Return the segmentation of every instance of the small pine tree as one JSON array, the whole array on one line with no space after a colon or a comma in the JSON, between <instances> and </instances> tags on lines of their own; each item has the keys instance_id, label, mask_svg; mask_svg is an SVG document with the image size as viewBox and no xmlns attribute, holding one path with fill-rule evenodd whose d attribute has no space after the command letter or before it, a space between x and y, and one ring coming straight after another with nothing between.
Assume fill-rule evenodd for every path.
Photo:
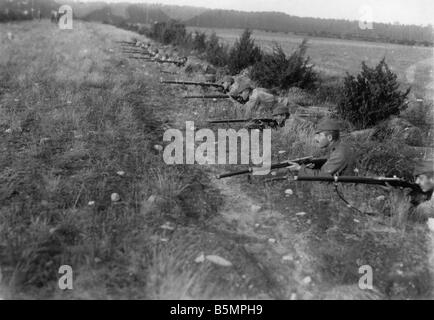
<instances>
[{"instance_id":1,"label":"small pine tree","mask_svg":"<svg viewBox=\"0 0 434 320\"><path fill-rule=\"evenodd\" d=\"M261 60L256 63L251 73L252 78L258 82L262 86L268 88L276 88L285 90L292 86L303 88L312 88L318 78L317 74L313 69L313 65L309 63L309 57L305 57L307 49L307 41L305 38L297 49L288 58L279 44L275 44L272 54L264 54Z\"/></svg>"},{"instance_id":2,"label":"small pine tree","mask_svg":"<svg viewBox=\"0 0 434 320\"><path fill-rule=\"evenodd\" d=\"M375 68L370 68L362 61L362 71L356 76L347 74L345 78L341 96L338 104L336 108L336 112L339 117L348 121L357 129L363 129L371 127L393 115L398 115L401 111L405 109L405 100L410 91L410 87L404 92L399 91L399 85L397 81L397 75L391 71L383 58Z\"/></svg>"},{"instance_id":3,"label":"small pine tree","mask_svg":"<svg viewBox=\"0 0 434 320\"><path fill-rule=\"evenodd\" d=\"M251 30L246 29L241 36L235 43L231 49L229 55L229 61L228 66L231 74L237 74L242 70L248 67L253 65L261 59L262 53L260 48L256 45L254 41L251 37Z\"/></svg>"},{"instance_id":4,"label":"small pine tree","mask_svg":"<svg viewBox=\"0 0 434 320\"><path fill-rule=\"evenodd\" d=\"M219 42L219 39L215 33L212 33L209 38L206 45L206 60L212 64L218 67L223 67L227 65L229 59L228 52L228 47L224 45Z\"/></svg>"},{"instance_id":5,"label":"small pine tree","mask_svg":"<svg viewBox=\"0 0 434 320\"><path fill-rule=\"evenodd\" d=\"M204 52L206 49L207 43L206 45L207 40L206 37L206 33L204 32L195 31L195 33L193 41L193 48L199 52L200 53Z\"/></svg>"}]
</instances>

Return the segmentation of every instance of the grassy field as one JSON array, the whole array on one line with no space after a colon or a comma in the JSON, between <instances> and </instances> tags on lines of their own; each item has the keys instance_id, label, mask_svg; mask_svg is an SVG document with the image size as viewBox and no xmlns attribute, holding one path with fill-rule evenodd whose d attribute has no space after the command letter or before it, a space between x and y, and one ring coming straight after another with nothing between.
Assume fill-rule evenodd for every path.
<instances>
[{"instance_id":1,"label":"grassy field","mask_svg":"<svg viewBox=\"0 0 434 320\"><path fill-rule=\"evenodd\" d=\"M380 43L323 38L309 38L309 48L308 53L316 67L325 77L343 76L346 72L353 74L359 72L361 61L366 61L370 66L374 66L384 57L393 71L398 74L400 81L407 86L411 85L416 96L434 99L432 93L434 89L434 48L417 47ZM264 50L271 50L276 42L288 53L292 52L301 42L304 37L292 34L276 33L254 30L253 37ZM243 30L235 29L218 29L214 30L205 28L188 27L189 31L199 30L209 34L214 31L226 43L232 45L241 34Z\"/></svg>"},{"instance_id":2,"label":"grassy field","mask_svg":"<svg viewBox=\"0 0 434 320\"><path fill-rule=\"evenodd\" d=\"M250 184L242 177L224 180L215 180L215 174L224 170L235 170L234 166L168 166L163 161L161 151L163 131L168 128L185 128L185 121L194 121L200 128L209 117L233 117L240 111L229 102L187 101L180 97L187 91L193 94L201 90L160 85L161 66L128 59L114 40L128 40L139 35L106 25L75 22L73 31L61 31L47 21L1 25L15 36L10 41L3 32L0 39L0 214L0 266L2 274L0 298L116 299L186 299L217 298L236 299L421 298L430 296L432 273L428 262L430 255L425 226L406 223L404 199L398 191L389 196L377 188L345 187L341 190L351 202L365 211L376 211L374 218L352 211L338 199L331 186L318 184L270 184L257 177ZM316 153L311 135L312 124L302 123L272 134L273 160ZM358 266L371 264L375 271L375 291L361 291L358 287ZM58 287L59 269L60 265L70 265L74 271L74 290L61 291ZM209 261L209 255L223 258L230 262L230 267ZM180 71L179 78L198 79L200 74L185 75ZM111 199L114 193L120 195L116 202ZM291 197L285 191L289 188L294 192Z\"/></svg>"}]
</instances>

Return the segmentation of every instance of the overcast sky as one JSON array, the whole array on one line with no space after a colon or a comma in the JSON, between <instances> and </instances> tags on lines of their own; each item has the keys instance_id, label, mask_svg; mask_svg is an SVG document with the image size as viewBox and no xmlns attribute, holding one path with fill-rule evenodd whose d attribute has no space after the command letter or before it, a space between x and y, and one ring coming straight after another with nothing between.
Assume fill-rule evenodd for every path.
<instances>
[{"instance_id":1,"label":"overcast sky","mask_svg":"<svg viewBox=\"0 0 434 320\"><path fill-rule=\"evenodd\" d=\"M362 20L371 20L375 22L399 22L405 24L415 24L419 25L434 24L434 0L220 0L216 1L202 0L104 0L107 2L131 2L154 3L196 6L210 8L229 9L247 11L278 11L293 15L305 17L335 18L340 19L358 20L362 17L367 18ZM78 0L81 2L89 2L93 0ZM368 17L371 13L372 19Z\"/></svg>"}]
</instances>

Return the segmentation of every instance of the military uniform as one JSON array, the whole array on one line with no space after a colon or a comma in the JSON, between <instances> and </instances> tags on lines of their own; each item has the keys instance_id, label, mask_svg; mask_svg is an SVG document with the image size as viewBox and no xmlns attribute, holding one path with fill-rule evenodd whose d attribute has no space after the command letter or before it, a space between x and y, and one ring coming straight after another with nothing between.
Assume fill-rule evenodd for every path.
<instances>
[{"instance_id":1,"label":"military uniform","mask_svg":"<svg viewBox=\"0 0 434 320\"><path fill-rule=\"evenodd\" d=\"M230 76L227 75L223 77L218 83L224 87L224 88L220 89L225 93L229 93L233 91L234 83L234 78Z\"/></svg>"},{"instance_id":2,"label":"military uniform","mask_svg":"<svg viewBox=\"0 0 434 320\"><path fill-rule=\"evenodd\" d=\"M302 167L303 170L302 175L307 175L316 174L329 176L330 175L354 175L355 163L354 152L350 146L339 139L331 142L327 149L326 162L319 168L314 168L314 170L310 170ZM340 126L337 121L330 119L326 119L317 125L316 134L325 131L340 131Z\"/></svg>"},{"instance_id":3,"label":"military uniform","mask_svg":"<svg viewBox=\"0 0 434 320\"><path fill-rule=\"evenodd\" d=\"M354 175L354 170L355 168L353 156L353 152L350 147L350 146L340 140L332 142L328 148L327 160L325 164L321 167L320 172L321 174L334 175Z\"/></svg>"},{"instance_id":4,"label":"military uniform","mask_svg":"<svg viewBox=\"0 0 434 320\"><path fill-rule=\"evenodd\" d=\"M434 189L430 189L427 193L425 197L421 200L417 201L416 208L415 206L414 210L415 215L418 220L425 220L428 218L434 218L434 198L432 195ZM423 174L430 174L434 173L434 160L423 160L416 164L413 174L416 177Z\"/></svg>"},{"instance_id":5,"label":"military uniform","mask_svg":"<svg viewBox=\"0 0 434 320\"><path fill-rule=\"evenodd\" d=\"M247 118L249 118L266 113L271 113L275 107L278 102L277 97L270 93L266 89L262 88L256 88L252 90L250 96L249 94L249 99L245 105L245 114Z\"/></svg>"}]
</instances>

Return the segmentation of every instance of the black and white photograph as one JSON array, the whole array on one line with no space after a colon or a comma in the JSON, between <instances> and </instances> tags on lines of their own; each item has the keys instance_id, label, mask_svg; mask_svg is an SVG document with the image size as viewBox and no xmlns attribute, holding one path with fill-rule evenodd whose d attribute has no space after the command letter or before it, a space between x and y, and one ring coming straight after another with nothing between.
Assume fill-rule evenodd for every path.
<instances>
[{"instance_id":1,"label":"black and white photograph","mask_svg":"<svg viewBox=\"0 0 434 320\"><path fill-rule=\"evenodd\" d=\"M430 0L251 0L0 0L0 300L143 300L167 303L157 311L156 319L234 318L240 316L257 319L274 311L267 301L285 301L285 311L299 300L434 300L434 2Z\"/></svg>"}]
</instances>

